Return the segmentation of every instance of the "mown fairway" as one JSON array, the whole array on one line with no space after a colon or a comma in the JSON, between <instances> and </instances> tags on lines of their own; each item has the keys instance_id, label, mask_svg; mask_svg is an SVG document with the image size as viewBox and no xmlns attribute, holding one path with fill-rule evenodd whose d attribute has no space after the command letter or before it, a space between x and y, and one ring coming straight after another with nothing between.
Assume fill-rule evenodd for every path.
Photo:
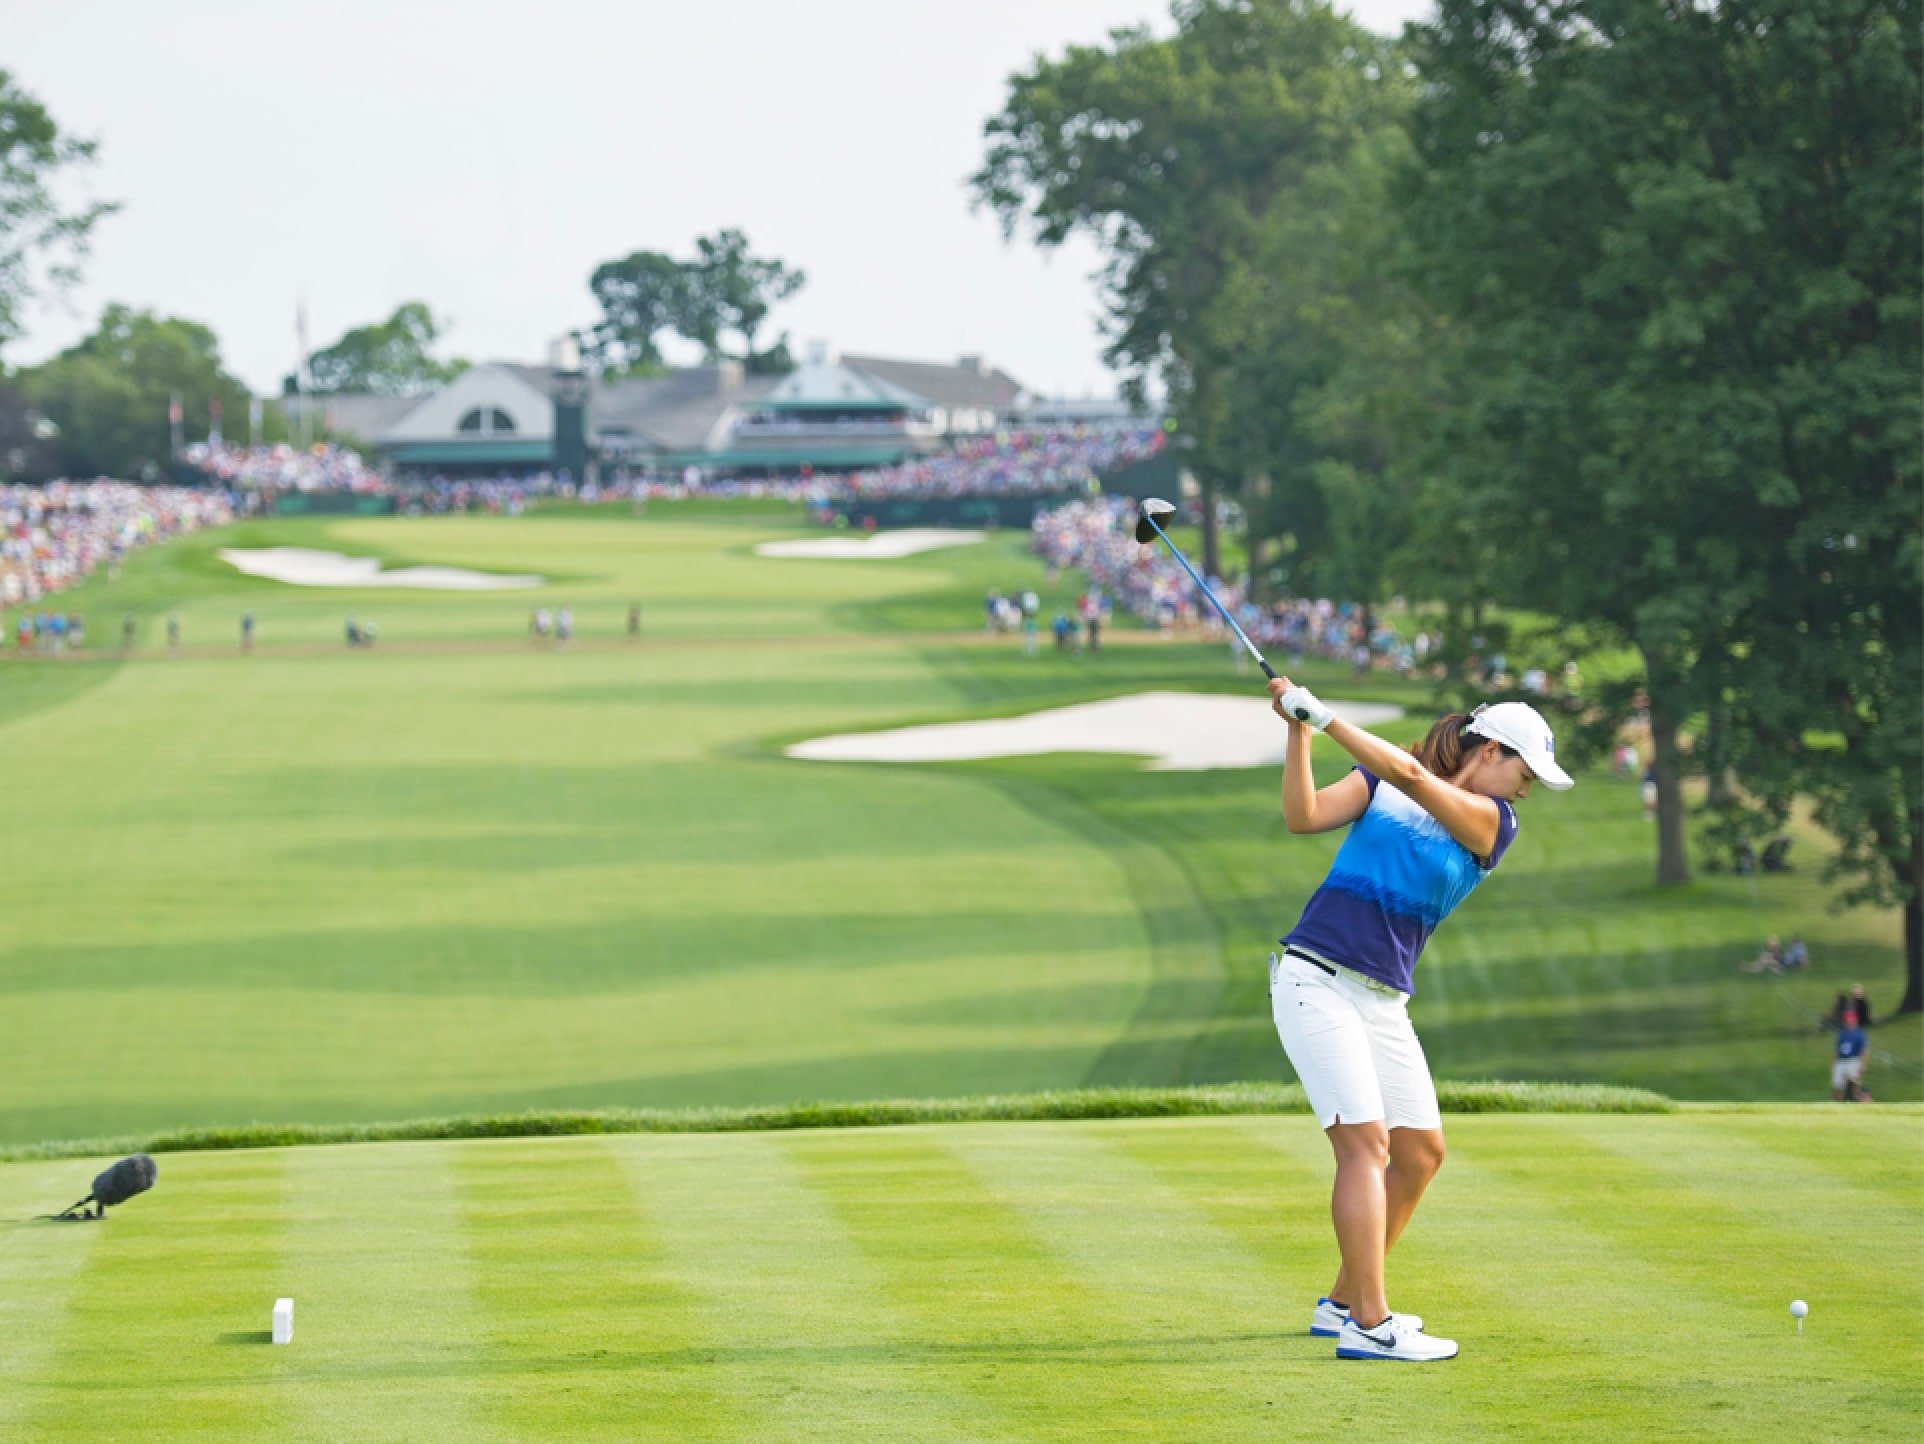
<instances>
[{"instance_id":1,"label":"mown fairway","mask_svg":"<svg viewBox=\"0 0 1924 1444\"><path fill-rule=\"evenodd\" d=\"M1461 1359L1428 1369L1342 1364L1306 1331L1308 1308L1334 1268L1326 1221L1329 1151L1308 1117L969 1125L802 1133L402 1144L164 1156L159 1187L101 1225L0 1227L0 1438L237 1440L786 1439L1059 1440L1063 1439L1913 1439L1924 1403L1918 1344L1924 1186L1918 1110L1783 1109L1646 1116L1481 1116L1450 1119L1454 1153L1392 1265L1393 1298L1463 1344ZM76 1161L0 1166L0 1216L15 1219L64 1205L94 1165ZM266 1343L270 1306L279 1295L297 1300L294 1344ZM1793 1296L1812 1305L1802 1339L1786 1311Z\"/></svg>"},{"instance_id":2,"label":"mown fairway","mask_svg":"<svg viewBox=\"0 0 1924 1444\"><path fill-rule=\"evenodd\" d=\"M792 512L661 514L562 512L524 518L256 523L137 556L116 584L98 578L68 603L88 613L96 653L112 645L123 612L142 618L134 659L0 665L0 741L13 825L0 843L8 922L0 941L0 1144L254 1120L331 1121L562 1106L730 1104L1284 1076L1264 1004L1263 956L1318 878L1337 839L1288 839L1276 814L1274 771L1145 775L1127 758L1062 757L926 768L804 765L780 758L780 743L818 733L1004 713L1147 687L1246 688L1216 645L1116 645L1085 661L976 638L984 590L1044 584L1020 537L891 563L768 561L749 554L755 541L796 533ZM1813 1024L1837 985L1861 978L1885 1009L1896 1001L1900 953L1894 913L1827 913L1808 837L1793 877L1760 879L1756 913L1744 882L1726 876L1660 895L1632 784L1592 776L1574 794L1532 798L1511 860L1438 939L1420 974L1416 1018L1440 1075L1622 1081L1686 1097L1822 1097L1829 1051ZM542 591L479 595L314 591L239 577L212 555L231 545L295 544L551 576ZM1812 941L1816 976L1787 983L1733 972L1763 930L1801 928ZM582 643L566 653L527 644L530 608L572 604ZM1421 692L1310 669L1327 691L1428 705ZM1873 1034L1874 1048L1915 1069L1921 1038L1915 1018ZM379 648L349 654L338 641L345 613L381 624ZM1876 1064L1879 1096L1918 1096L1918 1079ZM259 617L260 652L237 656L236 621L249 608ZM630 599L646 607L641 645L619 638ZM185 650L166 655L162 620L181 616Z\"/></svg>"}]
</instances>

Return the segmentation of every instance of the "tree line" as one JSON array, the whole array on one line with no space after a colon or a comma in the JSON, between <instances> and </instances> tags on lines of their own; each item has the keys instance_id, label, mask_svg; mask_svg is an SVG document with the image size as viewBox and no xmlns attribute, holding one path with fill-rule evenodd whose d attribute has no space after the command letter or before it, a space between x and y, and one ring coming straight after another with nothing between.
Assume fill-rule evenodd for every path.
<instances>
[{"instance_id":1,"label":"tree line","mask_svg":"<svg viewBox=\"0 0 1924 1444\"><path fill-rule=\"evenodd\" d=\"M1903 907L1911 1008L1924 1007L1924 554L1920 533L1920 214L1924 212L1917 0L1447 0L1395 40L1376 36L1315 0L1177 0L1172 34L1125 28L1012 75L971 185L979 203L1045 248L1081 233L1099 245L1108 360L1136 386L1164 389L1206 500L1233 497L1247 517L1254 584L1376 603L1400 594L1441 610L1459 694L1472 637L1500 646L1517 616L1547 618L1510 643L1568 656L1631 648L1642 673L1571 705L1594 747L1616 728L1632 684L1646 690L1659 795L1658 881L1689 880L1683 778L1708 777L1715 836L1724 842L1780 827L1799 798L1837 841L1847 899ZM1211 504L1203 544L1216 563Z\"/></svg>"}]
</instances>

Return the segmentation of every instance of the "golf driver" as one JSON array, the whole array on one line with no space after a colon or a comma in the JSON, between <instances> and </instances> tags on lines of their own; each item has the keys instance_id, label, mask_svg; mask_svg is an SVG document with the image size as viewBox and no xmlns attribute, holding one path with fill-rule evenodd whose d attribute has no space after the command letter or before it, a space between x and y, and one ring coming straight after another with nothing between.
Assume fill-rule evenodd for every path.
<instances>
[{"instance_id":1,"label":"golf driver","mask_svg":"<svg viewBox=\"0 0 1924 1444\"><path fill-rule=\"evenodd\" d=\"M1139 502L1139 516L1135 529L1135 538L1142 545L1152 545L1158 536L1168 547L1171 553L1234 632L1267 677L1274 679L1278 676L1221 602L1217 599L1197 572L1158 524L1157 517L1173 514L1176 509L1173 504L1157 498L1145 498Z\"/></svg>"}]
</instances>

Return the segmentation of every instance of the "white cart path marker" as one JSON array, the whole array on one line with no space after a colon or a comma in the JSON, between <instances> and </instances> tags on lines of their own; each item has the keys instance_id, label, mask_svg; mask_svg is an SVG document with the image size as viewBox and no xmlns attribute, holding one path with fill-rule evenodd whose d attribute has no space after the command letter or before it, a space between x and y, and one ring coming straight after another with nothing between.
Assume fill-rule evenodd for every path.
<instances>
[{"instance_id":1,"label":"white cart path marker","mask_svg":"<svg viewBox=\"0 0 1924 1444\"><path fill-rule=\"evenodd\" d=\"M294 1302L292 1298L280 1298L275 1303L272 1315L272 1343L277 1344L290 1344L293 1336L293 1324Z\"/></svg>"}]
</instances>

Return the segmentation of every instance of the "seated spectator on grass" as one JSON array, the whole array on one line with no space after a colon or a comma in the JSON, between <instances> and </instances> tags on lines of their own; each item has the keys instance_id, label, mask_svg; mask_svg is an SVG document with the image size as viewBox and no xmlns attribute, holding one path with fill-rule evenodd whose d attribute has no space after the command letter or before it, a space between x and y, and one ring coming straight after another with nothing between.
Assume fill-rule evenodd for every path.
<instances>
[{"instance_id":1,"label":"seated spectator on grass","mask_svg":"<svg viewBox=\"0 0 1924 1444\"><path fill-rule=\"evenodd\" d=\"M1783 972L1783 952L1779 939L1776 935L1770 935L1766 940L1762 950L1755 958L1739 963L1739 970L1748 973L1758 974L1766 972L1779 973Z\"/></svg>"},{"instance_id":2,"label":"seated spectator on grass","mask_svg":"<svg viewBox=\"0 0 1924 1444\"><path fill-rule=\"evenodd\" d=\"M1807 947L1800 935L1793 933L1785 949L1782 964L1783 971L1788 971L1808 967L1810 961Z\"/></svg>"}]
</instances>

